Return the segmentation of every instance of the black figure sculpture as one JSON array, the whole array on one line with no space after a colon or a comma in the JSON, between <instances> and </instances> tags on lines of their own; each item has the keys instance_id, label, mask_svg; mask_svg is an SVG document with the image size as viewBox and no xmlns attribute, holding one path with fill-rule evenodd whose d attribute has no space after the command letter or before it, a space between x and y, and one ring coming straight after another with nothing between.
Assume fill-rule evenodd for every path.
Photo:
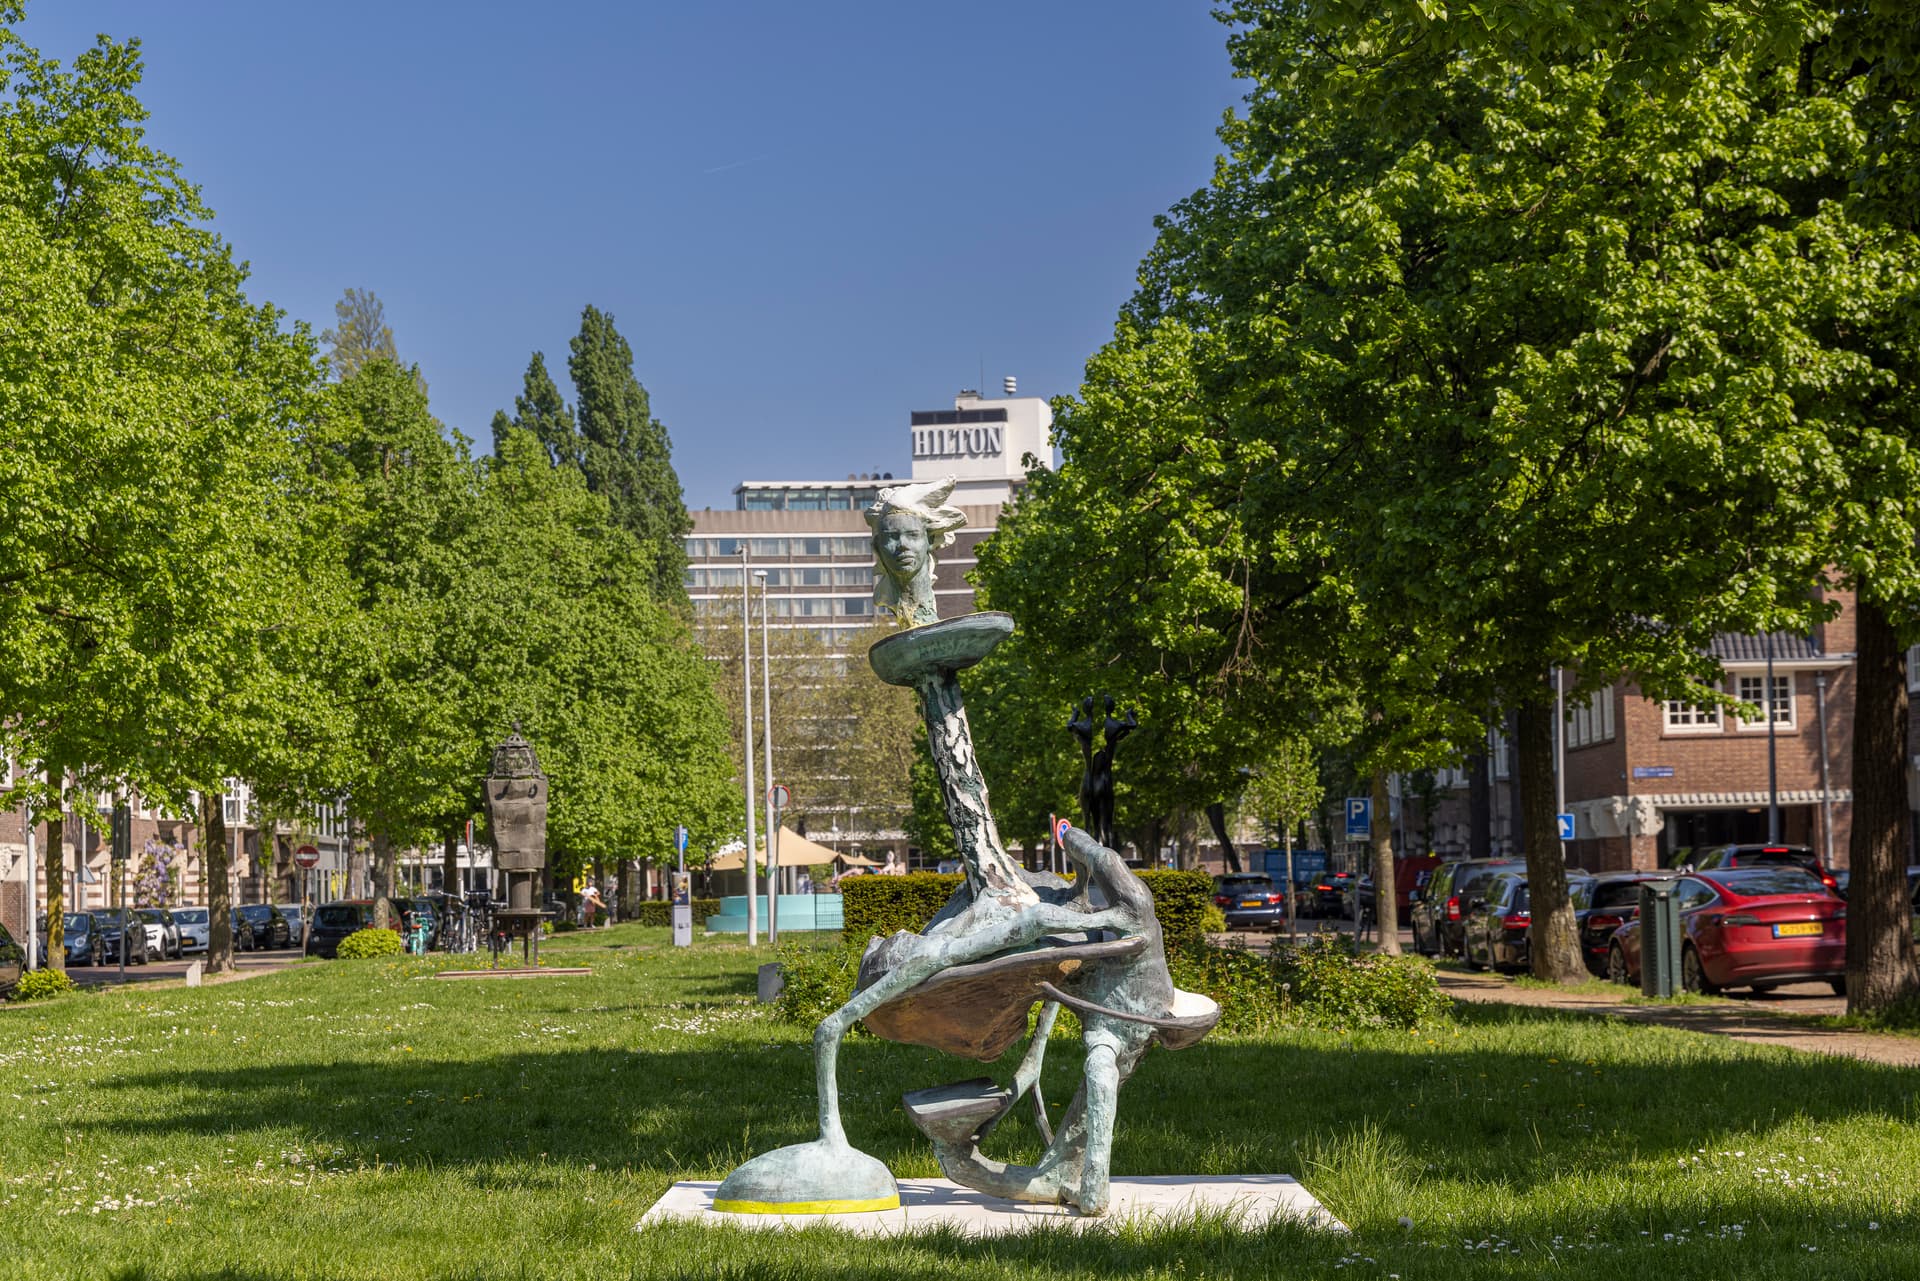
<instances>
[{"instance_id":1,"label":"black figure sculpture","mask_svg":"<svg viewBox=\"0 0 1920 1281\"><path fill-rule=\"evenodd\" d=\"M1123 719L1114 715L1115 701L1111 695L1104 695L1104 745L1099 751L1093 752L1089 763L1087 793L1088 829L1100 843L1114 849L1114 787L1113 764L1118 744L1139 725L1135 714L1130 710Z\"/></svg>"},{"instance_id":2,"label":"black figure sculpture","mask_svg":"<svg viewBox=\"0 0 1920 1281\"><path fill-rule=\"evenodd\" d=\"M1079 742L1083 757L1083 774L1079 791L1079 800L1083 825L1089 833L1097 833L1094 806L1094 756L1092 744L1097 728L1093 713L1094 701L1093 696L1088 696L1081 702L1077 715L1071 707L1067 728Z\"/></svg>"}]
</instances>

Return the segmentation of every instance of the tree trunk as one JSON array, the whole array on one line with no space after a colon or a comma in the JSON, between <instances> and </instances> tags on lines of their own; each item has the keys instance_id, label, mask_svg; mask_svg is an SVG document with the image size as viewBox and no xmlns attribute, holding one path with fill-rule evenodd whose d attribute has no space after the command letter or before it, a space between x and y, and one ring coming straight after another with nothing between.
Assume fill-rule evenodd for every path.
<instances>
[{"instance_id":1,"label":"tree trunk","mask_svg":"<svg viewBox=\"0 0 1920 1281\"><path fill-rule=\"evenodd\" d=\"M1536 844L1526 826L1525 816L1528 804L1528 782L1523 772L1516 768L1510 768L1509 811L1515 820L1510 824L1513 835L1513 847L1509 852L1509 857L1524 858L1527 850ZM1517 715L1509 715L1502 723L1511 745L1518 738ZM1555 840L1553 848L1560 855L1564 865L1564 855L1557 841L1557 817L1550 829ZM1549 788L1553 787L1551 765L1547 777ZM1550 737L1549 762L1552 760Z\"/></svg>"},{"instance_id":2,"label":"tree trunk","mask_svg":"<svg viewBox=\"0 0 1920 1281\"><path fill-rule=\"evenodd\" d=\"M640 860L624 859L617 863L618 888L616 897L618 912L621 920L630 921L638 918L644 895L645 881Z\"/></svg>"},{"instance_id":3,"label":"tree trunk","mask_svg":"<svg viewBox=\"0 0 1920 1281\"><path fill-rule=\"evenodd\" d=\"M374 909L373 929L395 929L391 901L395 891L395 858L390 836L384 831L376 831L372 838L372 861Z\"/></svg>"},{"instance_id":4,"label":"tree trunk","mask_svg":"<svg viewBox=\"0 0 1920 1281\"><path fill-rule=\"evenodd\" d=\"M47 820L47 838L44 854L48 909L48 923L46 956L43 963L47 968L65 971L64 930L64 818L60 800L56 799ZM64 772L61 767L49 765L46 773L47 781L56 798L61 797ZM32 887L28 886L28 924L31 929Z\"/></svg>"},{"instance_id":5,"label":"tree trunk","mask_svg":"<svg viewBox=\"0 0 1920 1281\"><path fill-rule=\"evenodd\" d=\"M1537 689L1527 691L1531 701L1523 702L1518 711L1513 752L1525 802L1520 818L1523 824L1531 918L1530 949L1532 974L1541 979L1560 983L1585 982L1589 977L1581 954L1574 910L1570 901L1554 806L1552 701L1543 676Z\"/></svg>"},{"instance_id":6,"label":"tree trunk","mask_svg":"<svg viewBox=\"0 0 1920 1281\"><path fill-rule=\"evenodd\" d=\"M457 897L463 893L458 866L458 831L449 831L443 839L442 872L443 876L442 891L446 896Z\"/></svg>"},{"instance_id":7,"label":"tree trunk","mask_svg":"<svg viewBox=\"0 0 1920 1281\"><path fill-rule=\"evenodd\" d=\"M1467 755L1466 766L1469 777L1469 829L1468 856L1475 859L1491 857L1492 808L1490 787L1488 778L1490 759L1484 751Z\"/></svg>"},{"instance_id":8,"label":"tree trunk","mask_svg":"<svg viewBox=\"0 0 1920 1281\"><path fill-rule=\"evenodd\" d=\"M233 938L230 918L232 909L223 797L221 793L207 792L201 795L202 864L206 874L209 914L208 970L214 974L234 972Z\"/></svg>"},{"instance_id":9,"label":"tree trunk","mask_svg":"<svg viewBox=\"0 0 1920 1281\"><path fill-rule=\"evenodd\" d=\"M1378 950L1389 955L1400 955L1394 848L1389 818L1390 806L1387 771L1378 769L1373 775L1371 783L1373 836L1373 875L1376 897L1376 916L1379 937ZM1356 878L1355 893L1359 895L1359 886Z\"/></svg>"},{"instance_id":10,"label":"tree trunk","mask_svg":"<svg viewBox=\"0 0 1920 1281\"><path fill-rule=\"evenodd\" d=\"M1224 803L1216 801L1206 807L1206 816L1222 848L1226 871L1230 873L1239 873L1243 870L1241 861L1227 828Z\"/></svg>"},{"instance_id":11,"label":"tree trunk","mask_svg":"<svg viewBox=\"0 0 1920 1281\"><path fill-rule=\"evenodd\" d=\"M1853 803L1847 914L1847 986L1850 1012L1880 1011L1920 992L1905 875L1907 807L1906 772L1909 720L1904 655L1887 614L1879 605L1862 597L1857 604L1856 696L1852 756Z\"/></svg>"}]
</instances>

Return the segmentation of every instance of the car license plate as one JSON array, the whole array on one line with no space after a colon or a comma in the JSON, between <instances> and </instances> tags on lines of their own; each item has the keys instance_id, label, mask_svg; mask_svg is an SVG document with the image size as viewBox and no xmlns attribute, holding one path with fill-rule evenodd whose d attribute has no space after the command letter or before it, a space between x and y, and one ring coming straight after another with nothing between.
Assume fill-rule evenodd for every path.
<instances>
[{"instance_id":1,"label":"car license plate","mask_svg":"<svg viewBox=\"0 0 1920 1281\"><path fill-rule=\"evenodd\" d=\"M1264 900L1258 899L1243 899L1239 905L1244 908L1253 908L1265 906Z\"/></svg>"},{"instance_id":2,"label":"car license plate","mask_svg":"<svg viewBox=\"0 0 1920 1281\"><path fill-rule=\"evenodd\" d=\"M1773 928L1773 934L1775 938L1819 935L1823 933L1823 923L1819 921L1807 921L1776 924Z\"/></svg>"}]
</instances>

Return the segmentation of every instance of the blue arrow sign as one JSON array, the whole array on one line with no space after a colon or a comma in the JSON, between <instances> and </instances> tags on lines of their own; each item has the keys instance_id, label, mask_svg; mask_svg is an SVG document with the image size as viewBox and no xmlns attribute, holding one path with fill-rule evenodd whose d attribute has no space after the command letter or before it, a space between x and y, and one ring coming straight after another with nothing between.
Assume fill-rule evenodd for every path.
<instances>
[{"instance_id":1,"label":"blue arrow sign","mask_svg":"<svg viewBox=\"0 0 1920 1281\"><path fill-rule=\"evenodd\" d=\"M1562 813L1557 815L1559 841L1570 841L1575 839L1575 816L1570 813Z\"/></svg>"},{"instance_id":2,"label":"blue arrow sign","mask_svg":"<svg viewBox=\"0 0 1920 1281\"><path fill-rule=\"evenodd\" d=\"M1346 799L1345 818L1345 838L1351 841L1363 841L1371 839L1372 800L1366 797L1350 797Z\"/></svg>"},{"instance_id":3,"label":"blue arrow sign","mask_svg":"<svg viewBox=\"0 0 1920 1281\"><path fill-rule=\"evenodd\" d=\"M683 854L686 850L688 843L688 830L684 825L675 827L675 843L677 852Z\"/></svg>"}]
</instances>

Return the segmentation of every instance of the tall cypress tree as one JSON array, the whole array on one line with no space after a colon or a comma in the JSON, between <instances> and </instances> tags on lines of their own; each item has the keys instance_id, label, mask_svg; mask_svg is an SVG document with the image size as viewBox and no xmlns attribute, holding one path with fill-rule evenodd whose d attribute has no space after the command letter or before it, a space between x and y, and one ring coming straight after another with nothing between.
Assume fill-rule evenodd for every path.
<instances>
[{"instance_id":1,"label":"tall cypress tree","mask_svg":"<svg viewBox=\"0 0 1920 1281\"><path fill-rule=\"evenodd\" d=\"M574 416L548 372L542 352L535 351L523 378L523 392L515 399L515 413L511 419L502 411L496 411L492 424L495 456L501 456L503 439L508 428L517 427L531 432L544 448L551 465L583 467L582 444Z\"/></svg>"},{"instance_id":2,"label":"tall cypress tree","mask_svg":"<svg viewBox=\"0 0 1920 1281\"><path fill-rule=\"evenodd\" d=\"M664 426L651 415L648 395L634 374L631 347L615 328L613 317L589 304L583 311L580 333L571 341L568 366L576 392L576 413L581 466L590 490L607 497L615 522L634 533L654 563L649 582L656 598L671 599L681 594L685 561L683 537L693 528L670 456L670 442Z\"/></svg>"}]
</instances>

